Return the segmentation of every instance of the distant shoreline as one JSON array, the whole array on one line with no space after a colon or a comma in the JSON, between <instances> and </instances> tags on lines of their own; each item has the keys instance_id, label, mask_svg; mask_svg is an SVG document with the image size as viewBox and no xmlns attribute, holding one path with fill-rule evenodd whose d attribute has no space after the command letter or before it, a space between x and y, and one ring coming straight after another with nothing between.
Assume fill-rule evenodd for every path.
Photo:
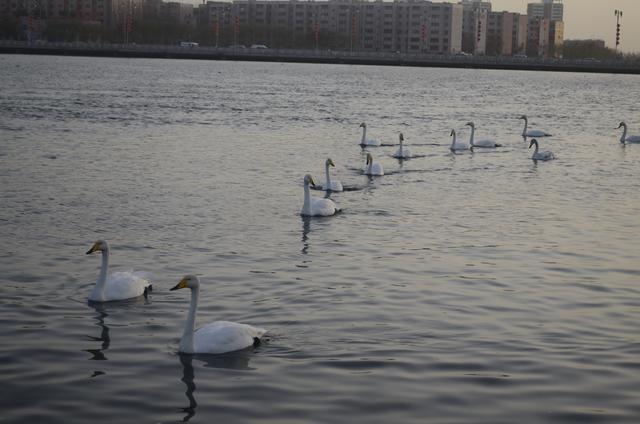
<instances>
[{"instance_id":1,"label":"distant shoreline","mask_svg":"<svg viewBox=\"0 0 640 424\"><path fill-rule=\"evenodd\" d=\"M137 45L125 45L78 43L38 43L29 45L25 42L0 41L0 54L23 54L101 57L214 60L334 64L455 68L564 72L600 73L619 74L640 74L640 64L631 64L619 61L575 60L501 57L451 55L447 56L441 55L329 51L278 49L255 49Z\"/></svg>"}]
</instances>

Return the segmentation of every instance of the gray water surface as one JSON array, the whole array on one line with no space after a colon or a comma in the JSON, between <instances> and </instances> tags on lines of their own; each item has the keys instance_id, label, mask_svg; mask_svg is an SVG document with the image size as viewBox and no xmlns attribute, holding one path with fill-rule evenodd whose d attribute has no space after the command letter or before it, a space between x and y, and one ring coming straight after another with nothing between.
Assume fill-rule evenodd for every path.
<instances>
[{"instance_id":1,"label":"gray water surface","mask_svg":"<svg viewBox=\"0 0 640 424\"><path fill-rule=\"evenodd\" d=\"M262 63L0 56L0 403L3 422L126 422L419 423L638 422L640 418L640 301L638 253L640 249L640 145L621 146L618 124L623 119L640 134L640 77L634 76ZM167 291L186 273L198 274L202 282L198 323L224 319L269 328L269 337L259 348L218 356L187 356L176 353L190 299L186 291ZM112 270L151 271L154 291L150 298L92 307L85 300L97 277L100 259L83 253L99 238L110 241ZM333 177L358 190L330 195L343 211L332 218L301 219L302 177L310 172L322 183L326 156L336 163ZM395 144L400 130L417 158L402 162L389 157L395 146L369 149L389 174L372 180L359 173L366 155L358 145L362 120L368 123L368 135ZM494 138L503 148L452 155L448 150L452 128L466 141L470 119L476 122L477 138ZM559 159L535 164L516 116L527 113L532 127L555 135L539 142Z\"/></svg>"}]
</instances>

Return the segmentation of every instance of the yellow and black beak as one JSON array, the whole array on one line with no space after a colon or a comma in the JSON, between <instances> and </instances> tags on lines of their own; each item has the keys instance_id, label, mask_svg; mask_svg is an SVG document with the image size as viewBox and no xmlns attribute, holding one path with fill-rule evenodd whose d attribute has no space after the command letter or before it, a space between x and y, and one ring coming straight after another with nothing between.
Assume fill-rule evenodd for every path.
<instances>
[{"instance_id":1,"label":"yellow and black beak","mask_svg":"<svg viewBox=\"0 0 640 424\"><path fill-rule=\"evenodd\" d=\"M99 243L94 243L94 245L85 253L87 254L91 254L97 251L101 251L102 249L101 244Z\"/></svg>"},{"instance_id":2,"label":"yellow and black beak","mask_svg":"<svg viewBox=\"0 0 640 424\"><path fill-rule=\"evenodd\" d=\"M185 277L186 278L182 278L178 284L169 290L172 291L180 289L187 288L188 279Z\"/></svg>"},{"instance_id":3,"label":"yellow and black beak","mask_svg":"<svg viewBox=\"0 0 640 424\"><path fill-rule=\"evenodd\" d=\"M328 162L330 166L335 167L335 165L331 159L329 159L329 162Z\"/></svg>"},{"instance_id":4,"label":"yellow and black beak","mask_svg":"<svg viewBox=\"0 0 640 424\"><path fill-rule=\"evenodd\" d=\"M309 183L311 186L311 187L315 188L316 186L316 185L312 177L309 178Z\"/></svg>"},{"instance_id":5,"label":"yellow and black beak","mask_svg":"<svg viewBox=\"0 0 640 424\"><path fill-rule=\"evenodd\" d=\"M369 165L372 161L372 157L369 153L366 158L366 164Z\"/></svg>"}]
</instances>

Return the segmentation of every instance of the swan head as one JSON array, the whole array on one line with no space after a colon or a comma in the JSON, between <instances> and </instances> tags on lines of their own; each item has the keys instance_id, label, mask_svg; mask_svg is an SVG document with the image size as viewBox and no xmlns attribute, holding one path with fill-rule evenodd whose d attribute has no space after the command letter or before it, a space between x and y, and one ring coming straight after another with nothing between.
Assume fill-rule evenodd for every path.
<instances>
[{"instance_id":1,"label":"swan head","mask_svg":"<svg viewBox=\"0 0 640 424\"><path fill-rule=\"evenodd\" d=\"M401 142L405 140L404 139L403 133L399 133L399 139Z\"/></svg>"},{"instance_id":2,"label":"swan head","mask_svg":"<svg viewBox=\"0 0 640 424\"><path fill-rule=\"evenodd\" d=\"M364 122L360 124L359 127L364 128L366 128L367 124L366 126L366 122L365 124Z\"/></svg>"},{"instance_id":3,"label":"swan head","mask_svg":"<svg viewBox=\"0 0 640 424\"><path fill-rule=\"evenodd\" d=\"M373 162L373 158L371 154L372 153L367 153L366 160L366 165L368 165L372 163Z\"/></svg>"},{"instance_id":4,"label":"swan head","mask_svg":"<svg viewBox=\"0 0 640 424\"><path fill-rule=\"evenodd\" d=\"M311 175L310 174L306 174L304 178L304 185L310 185L310 186L315 188L315 183Z\"/></svg>"},{"instance_id":5,"label":"swan head","mask_svg":"<svg viewBox=\"0 0 640 424\"><path fill-rule=\"evenodd\" d=\"M473 122L469 122L465 125L468 126L472 127L470 128L475 128L475 124Z\"/></svg>"},{"instance_id":6,"label":"swan head","mask_svg":"<svg viewBox=\"0 0 640 424\"><path fill-rule=\"evenodd\" d=\"M454 129L452 129L450 135L451 136L455 136L456 133Z\"/></svg>"},{"instance_id":7,"label":"swan head","mask_svg":"<svg viewBox=\"0 0 640 424\"><path fill-rule=\"evenodd\" d=\"M87 254L91 254L97 252L107 252L109 251L109 247L108 243L104 240L97 240L93 245L86 253Z\"/></svg>"},{"instance_id":8,"label":"swan head","mask_svg":"<svg viewBox=\"0 0 640 424\"><path fill-rule=\"evenodd\" d=\"M527 116L525 115L520 116L518 119L525 120L525 121L527 120Z\"/></svg>"},{"instance_id":9,"label":"swan head","mask_svg":"<svg viewBox=\"0 0 640 424\"><path fill-rule=\"evenodd\" d=\"M177 285L170 289L170 291L186 288L194 289L199 287L199 280L197 276L193 275L185 275L180 281Z\"/></svg>"},{"instance_id":10,"label":"swan head","mask_svg":"<svg viewBox=\"0 0 640 424\"><path fill-rule=\"evenodd\" d=\"M617 129L625 127L626 129L627 125L625 122L620 122L619 127L617 127Z\"/></svg>"},{"instance_id":11,"label":"swan head","mask_svg":"<svg viewBox=\"0 0 640 424\"><path fill-rule=\"evenodd\" d=\"M538 142L537 139L532 139L530 143L529 149L530 148L534 146L534 145L538 146Z\"/></svg>"},{"instance_id":12,"label":"swan head","mask_svg":"<svg viewBox=\"0 0 640 424\"><path fill-rule=\"evenodd\" d=\"M335 167L335 165L331 158L328 158L325 163L326 166L330 166Z\"/></svg>"}]
</instances>

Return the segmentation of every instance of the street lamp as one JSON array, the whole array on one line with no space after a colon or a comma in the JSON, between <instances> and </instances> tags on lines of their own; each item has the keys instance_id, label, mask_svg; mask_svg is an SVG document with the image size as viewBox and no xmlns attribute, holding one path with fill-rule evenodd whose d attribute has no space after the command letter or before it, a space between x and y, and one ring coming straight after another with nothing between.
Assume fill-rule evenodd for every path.
<instances>
[{"instance_id":1,"label":"street lamp","mask_svg":"<svg viewBox=\"0 0 640 424\"><path fill-rule=\"evenodd\" d=\"M623 15L623 11L621 10L615 10L616 22L617 20L616 27L616 38L615 47L617 51L620 42L621 27L620 20Z\"/></svg>"}]
</instances>

